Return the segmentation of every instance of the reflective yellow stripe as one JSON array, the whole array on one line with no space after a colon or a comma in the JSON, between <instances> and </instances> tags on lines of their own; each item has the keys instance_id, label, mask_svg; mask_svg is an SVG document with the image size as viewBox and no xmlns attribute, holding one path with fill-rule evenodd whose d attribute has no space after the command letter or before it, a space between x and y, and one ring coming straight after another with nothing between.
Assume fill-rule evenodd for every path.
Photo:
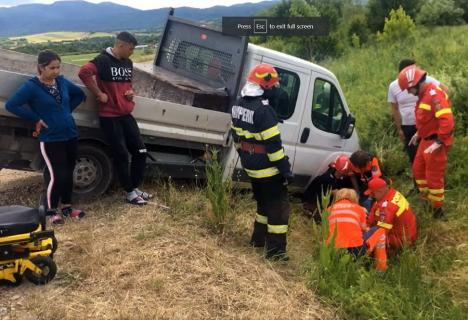
<instances>
[{"instance_id":1,"label":"reflective yellow stripe","mask_svg":"<svg viewBox=\"0 0 468 320\"><path fill-rule=\"evenodd\" d=\"M416 183L419 184L427 184L427 180L416 180Z\"/></svg>"},{"instance_id":2,"label":"reflective yellow stripe","mask_svg":"<svg viewBox=\"0 0 468 320\"><path fill-rule=\"evenodd\" d=\"M426 197L430 200L437 201L443 201L444 199L444 195L443 195L439 197L432 194L430 194Z\"/></svg>"},{"instance_id":3,"label":"reflective yellow stripe","mask_svg":"<svg viewBox=\"0 0 468 320\"><path fill-rule=\"evenodd\" d=\"M280 134L280 132L278 126L279 125L276 125L272 127L261 132L261 137L262 135L263 140L266 140L271 138L275 136Z\"/></svg>"},{"instance_id":4,"label":"reflective yellow stripe","mask_svg":"<svg viewBox=\"0 0 468 320\"><path fill-rule=\"evenodd\" d=\"M399 207L398 212L397 210L396 215L397 217L401 215L405 210L409 209L409 203L401 193L397 192L396 192L391 202Z\"/></svg>"},{"instance_id":5,"label":"reflective yellow stripe","mask_svg":"<svg viewBox=\"0 0 468 320\"><path fill-rule=\"evenodd\" d=\"M283 148L273 153L268 153L267 155L270 161L272 162L277 161L285 157L284 151Z\"/></svg>"},{"instance_id":6,"label":"reflective yellow stripe","mask_svg":"<svg viewBox=\"0 0 468 320\"><path fill-rule=\"evenodd\" d=\"M445 108L440 110L435 113L435 117L438 118L441 116L445 114L451 114L452 112L450 108Z\"/></svg>"},{"instance_id":7,"label":"reflective yellow stripe","mask_svg":"<svg viewBox=\"0 0 468 320\"><path fill-rule=\"evenodd\" d=\"M444 93L445 99L448 100L448 95L441 87L437 86L435 87L440 90L440 91Z\"/></svg>"},{"instance_id":8,"label":"reflective yellow stripe","mask_svg":"<svg viewBox=\"0 0 468 320\"><path fill-rule=\"evenodd\" d=\"M255 76L258 78L264 78L269 75L273 78L277 78L278 76L278 74L276 73L270 73L266 72L268 73L264 73L260 74L261 73L255 73Z\"/></svg>"},{"instance_id":9,"label":"reflective yellow stripe","mask_svg":"<svg viewBox=\"0 0 468 320\"><path fill-rule=\"evenodd\" d=\"M232 124L231 127L235 132L238 136L243 136L248 139L254 138L256 140L260 141L269 139L275 136L280 134L279 127L276 125L268 129L263 131L260 133L253 133L238 127L233 126Z\"/></svg>"},{"instance_id":10,"label":"reflective yellow stripe","mask_svg":"<svg viewBox=\"0 0 468 320\"><path fill-rule=\"evenodd\" d=\"M278 169L275 167L270 167L270 168L259 170L255 170L245 169L246 172L250 177L255 178L265 178L270 177L276 175L280 173Z\"/></svg>"},{"instance_id":11,"label":"reflective yellow stripe","mask_svg":"<svg viewBox=\"0 0 468 320\"><path fill-rule=\"evenodd\" d=\"M430 110L429 111L431 110L431 106L427 104L423 103L420 103L419 106L419 108L426 110Z\"/></svg>"},{"instance_id":12,"label":"reflective yellow stripe","mask_svg":"<svg viewBox=\"0 0 468 320\"><path fill-rule=\"evenodd\" d=\"M256 222L263 224L267 224L268 223L268 219L267 216L264 216L257 213L256 216Z\"/></svg>"},{"instance_id":13,"label":"reflective yellow stripe","mask_svg":"<svg viewBox=\"0 0 468 320\"><path fill-rule=\"evenodd\" d=\"M393 228L393 225L391 224L386 223L379 221L378 223L377 221L377 226L384 228L389 230Z\"/></svg>"},{"instance_id":14,"label":"reflective yellow stripe","mask_svg":"<svg viewBox=\"0 0 468 320\"><path fill-rule=\"evenodd\" d=\"M403 206L399 206L399 208L397 212L396 211L396 216L399 217L403 212L409 208L409 203L407 207L406 205L406 207L402 205Z\"/></svg>"},{"instance_id":15,"label":"reflective yellow stripe","mask_svg":"<svg viewBox=\"0 0 468 320\"><path fill-rule=\"evenodd\" d=\"M444 189L429 189L429 192L433 194L437 194L444 193Z\"/></svg>"},{"instance_id":16,"label":"reflective yellow stripe","mask_svg":"<svg viewBox=\"0 0 468 320\"><path fill-rule=\"evenodd\" d=\"M252 133L247 130L243 130L242 128L236 127L232 125L231 124L231 128L235 131L238 136L242 136L248 139L254 138L256 140L261 141L262 139L262 137L260 133Z\"/></svg>"},{"instance_id":17,"label":"reflective yellow stripe","mask_svg":"<svg viewBox=\"0 0 468 320\"><path fill-rule=\"evenodd\" d=\"M288 229L288 225L272 225L268 224L268 233L279 234L287 233Z\"/></svg>"}]
</instances>

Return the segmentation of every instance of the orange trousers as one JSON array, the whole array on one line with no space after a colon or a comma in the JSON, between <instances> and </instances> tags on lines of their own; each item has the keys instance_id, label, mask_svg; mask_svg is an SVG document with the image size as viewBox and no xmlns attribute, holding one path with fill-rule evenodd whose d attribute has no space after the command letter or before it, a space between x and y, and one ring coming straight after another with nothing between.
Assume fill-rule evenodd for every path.
<instances>
[{"instance_id":1,"label":"orange trousers","mask_svg":"<svg viewBox=\"0 0 468 320\"><path fill-rule=\"evenodd\" d=\"M422 139L418 147L416 155L412 166L414 178L423 197L430 201L433 208L437 208L442 206L444 202L444 179L447 162L447 156L449 147L442 145L436 150L429 154L424 152L435 140L426 140Z\"/></svg>"},{"instance_id":2,"label":"orange trousers","mask_svg":"<svg viewBox=\"0 0 468 320\"><path fill-rule=\"evenodd\" d=\"M374 256L375 263L374 265L376 270L383 271L387 270L387 263L386 240L386 231L382 228L377 228L372 234L366 241L367 247L368 247L367 252L368 255L373 254Z\"/></svg>"}]
</instances>

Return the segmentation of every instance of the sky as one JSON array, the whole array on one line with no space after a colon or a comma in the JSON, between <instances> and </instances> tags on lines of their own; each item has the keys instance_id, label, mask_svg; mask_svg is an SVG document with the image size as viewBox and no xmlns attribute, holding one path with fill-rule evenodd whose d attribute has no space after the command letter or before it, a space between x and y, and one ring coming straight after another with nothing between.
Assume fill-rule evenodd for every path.
<instances>
[{"instance_id":1,"label":"sky","mask_svg":"<svg viewBox=\"0 0 468 320\"><path fill-rule=\"evenodd\" d=\"M223 5L227 6L240 3L245 3L250 2L254 3L264 1L262 0L189 0L114 0L110 1L96 0L85 0L92 3L107 2L111 2L132 7L143 10L153 9L171 6L175 8L184 6L200 8L205 8L214 6L219 5ZM35 3L49 4L57 1L55 0L0 0L0 6L13 6L22 4Z\"/></svg>"}]
</instances>

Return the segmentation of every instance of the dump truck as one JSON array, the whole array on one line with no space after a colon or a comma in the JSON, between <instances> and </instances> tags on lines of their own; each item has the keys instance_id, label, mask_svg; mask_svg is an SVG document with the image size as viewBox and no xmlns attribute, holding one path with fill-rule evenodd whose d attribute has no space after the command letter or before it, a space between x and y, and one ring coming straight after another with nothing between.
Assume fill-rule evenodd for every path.
<instances>
[{"instance_id":1,"label":"dump truck","mask_svg":"<svg viewBox=\"0 0 468 320\"><path fill-rule=\"evenodd\" d=\"M250 180L242 168L230 134L230 108L238 96L249 70L258 63L269 63L277 69L281 80L275 94L269 101L279 117L281 135L286 154L289 158L295 178L293 186L298 191L305 190L313 178L325 170L331 161L341 154L350 154L359 149L359 139L355 127L355 119L349 109L337 79L332 72L314 63L250 43L246 37L229 35L197 23L175 17L170 11L151 67L134 71L135 108L133 114L138 124L148 151L147 166L147 177L163 177L201 179L205 178L205 168L209 161L209 154L215 152L224 169L224 177L241 184ZM9 168L22 170L43 170L45 165L39 151L39 143L33 136L33 124L25 122L6 111L4 102L16 91L19 86L36 73L36 57L7 50L0 50L0 168ZM76 109L73 115L80 132L77 163L74 173L74 196L81 199L103 194L110 186L114 178L113 162L105 139L99 127L96 98L81 83L78 77L78 66L62 63L62 75L82 86L87 96L86 101Z\"/></svg>"}]
</instances>

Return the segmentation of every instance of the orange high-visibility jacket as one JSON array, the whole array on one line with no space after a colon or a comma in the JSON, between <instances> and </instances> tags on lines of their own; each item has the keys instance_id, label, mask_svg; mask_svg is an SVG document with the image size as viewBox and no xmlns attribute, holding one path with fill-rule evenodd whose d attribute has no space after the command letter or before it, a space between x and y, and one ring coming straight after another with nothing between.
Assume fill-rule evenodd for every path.
<instances>
[{"instance_id":1,"label":"orange high-visibility jacket","mask_svg":"<svg viewBox=\"0 0 468 320\"><path fill-rule=\"evenodd\" d=\"M443 145L450 146L453 141L454 120L449 100L447 95L443 90L431 83L427 83L423 87L420 93L418 103L415 110L416 118L416 124L419 136L423 139L436 135L439 140L445 144Z\"/></svg>"},{"instance_id":2,"label":"orange high-visibility jacket","mask_svg":"<svg viewBox=\"0 0 468 320\"><path fill-rule=\"evenodd\" d=\"M376 225L387 230L387 240L390 246L399 248L405 243L413 243L417 237L417 233L416 218L408 202L404 196L393 188L390 188L384 198L379 201L375 202L368 217L367 225L372 226Z\"/></svg>"},{"instance_id":3,"label":"orange high-visibility jacket","mask_svg":"<svg viewBox=\"0 0 468 320\"><path fill-rule=\"evenodd\" d=\"M334 204L327 210L331 213L328 218L329 226L329 237L326 243L330 242L336 229L335 248L349 248L362 246L364 242L363 237L363 232L366 228L366 209L346 199L341 199Z\"/></svg>"}]
</instances>

